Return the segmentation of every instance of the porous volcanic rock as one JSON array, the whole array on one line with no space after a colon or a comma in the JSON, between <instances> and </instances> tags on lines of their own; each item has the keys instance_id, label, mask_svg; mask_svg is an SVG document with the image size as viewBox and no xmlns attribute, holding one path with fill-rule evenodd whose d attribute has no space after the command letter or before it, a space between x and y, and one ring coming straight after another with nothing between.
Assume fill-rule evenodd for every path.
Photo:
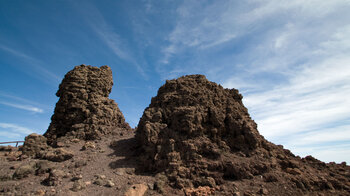
<instances>
[{"instance_id":1,"label":"porous volcanic rock","mask_svg":"<svg viewBox=\"0 0 350 196\"><path fill-rule=\"evenodd\" d=\"M36 157L43 153L43 151L47 151L49 148L48 144L47 146L47 140L44 136L34 133L31 134L25 137L25 140L23 145L21 149L23 154L29 156Z\"/></svg>"},{"instance_id":2,"label":"porous volcanic rock","mask_svg":"<svg viewBox=\"0 0 350 196\"><path fill-rule=\"evenodd\" d=\"M34 133L31 134L25 137L25 140L23 146L21 147L22 155L23 155L34 158L44 159L56 162L61 162L72 158L73 154L63 148L53 148L47 144L47 140L44 136Z\"/></svg>"},{"instance_id":3,"label":"porous volcanic rock","mask_svg":"<svg viewBox=\"0 0 350 196\"><path fill-rule=\"evenodd\" d=\"M61 136L70 136L81 139L90 140L100 138L101 135L105 135L113 132L117 128L123 128L130 129L129 125L125 121L123 114L119 109L117 103L110 99L108 97L112 89L113 81L111 68L107 66L96 67L83 65L77 66L66 74L56 94L59 98L53 115L51 119L51 123L48 129L44 135L48 140L48 144L54 144Z\"/></svg>"},{"instance_id":4,"label":"porous volcanic rock","mask_svg":"<svg viewBox=\"0 0 350 196\"><path fill-rule=\"evenodd\" d=\"M158 179L156 186L159 190L163 190L162 185L167 184L174 188L199 187L214 187L221 186L222 194L231 194L237 191L244 191L245 187L249 186L253 189L256 182L269 188L269 192L281 195L301 195L309 191L330 191L335 194L336 190L340 194L349 193L350 189L349 166L336 164L326 164L310 156L302 159L280 146L270 143L259 134L256 123L252 120L242 102L242 95L235 89L225 89L221 86L209 81L202 75L189 75L172 80L168 80L158 91L157 96L152 98L151 103L145 110L136 130L136 139L138 143L140 170L158 173ZM237 182L237 187L230 185L230 182ZM256 192L261 191L261 186ZM282 191L279 187L285 187Z\"/></svg>"}]
</instances>

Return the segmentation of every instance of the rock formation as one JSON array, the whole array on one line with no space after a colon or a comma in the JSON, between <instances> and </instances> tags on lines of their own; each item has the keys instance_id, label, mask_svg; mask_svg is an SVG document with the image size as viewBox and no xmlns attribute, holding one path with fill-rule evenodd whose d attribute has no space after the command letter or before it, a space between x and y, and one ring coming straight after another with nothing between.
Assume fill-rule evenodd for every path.
<instances>
[{"instance_id":1,"label":"rock formation","mask_svg":"<svg viewBox=\"0 0 350 196\"><path fill-rule=\"evenodd\" d=\"M25 139L24 145L20 148L0 147L0 195L72 195L74 191L78 195L160 195L242 195L246 196L261 195L316 195L350 195L350 167L344 162L340 164L322 162L310 156L303 158L296 156L282 146L270 143L259 134L256 123L252 120L242 102L242 95L235 89L227 89L207 80L203 75L191 75L168 81L160 88L156 97L152 98L151 104L146 108L135 132L130 129L116 103L108 98L112 85L112 73L108 66L96 67L81 65L68 72L60 85L57 94L60 98L56 106L50 127L44 135L30 134Z\"/></svg>"},{"instance_id":2,"label":"rock formation","mask_svg":"<svg viewBox=\"0 0 350 196\"><path fill-rule=\"evenodd\" d=\"M141 170L156 172L159 181L155 186L161 190L164 183L176 188L197 187L216 187L220 184L225 190L225 184L232 181L241 182L242 186L247 186L240 180L249 179L253 182L264 184L275 183L271 188L274 192L278 192L279 187L288 185L288 191L278 193L282 195L291 193L300 194L304 191L343 190L350 190L350 186L341 184L348 172L342 172L346 166L332 165L327 165L311 157L301 158L294 155L288 150L267 141L258 133L257 126L250 117L247 110L242 103L242 97L236 89L225 89L219 85L209 81L203 75L190 75L168 81L160 88L156 97L152 98L151 104L145 110L137 128L136 136L139 146L139 159ZM228 188L233 193L233 186L229 184ZM266 189L260 189L261 194L266 193ZM330 171L338 173L330 175Z\"/></svg>"},{"instance_id":3,"label":"rock formation","mask_svg":"<svg viewBox=\"0 0 350 196\"><path fill-rule=\"evenodd\" d=\"M123 115L114 101L108 98L112 88L113 82L111 69L107 66L96 67L81 65L77 66L66 74L56 94L59 98L53 115L51 119L52 121L48 129L44 135L47 139L49 144L54 144L61 136L70 136L81 139L89 140L98 138L102 135L112 133L117 127L130 129L129 125L126 123Z\"/></svg>"},{"instance_id":4,"label":"rock formation","mask_svg":"<svg viewBox=\"0 0 350 196\"><path fill-rule=\"evenodd\" d=\"M69 159L73 157L73 154L63 148L53 148L47 144L47 140L44 136L33 133L33 134L28 135L25 139L25 141L21 149L22 151L22 157L23 155L34 158L44 159L56 162L61 162Z\"/></svg>"}]
</instances>

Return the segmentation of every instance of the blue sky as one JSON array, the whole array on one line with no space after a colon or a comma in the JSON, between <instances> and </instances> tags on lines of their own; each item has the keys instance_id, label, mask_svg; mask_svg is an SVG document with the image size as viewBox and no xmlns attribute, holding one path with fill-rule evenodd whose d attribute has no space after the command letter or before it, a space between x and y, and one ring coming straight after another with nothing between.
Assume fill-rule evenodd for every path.
<instances>
[{"instance_id":1,"label":"blue sky","mask_svg":"<svg viewBox=\"0 0 350 196\"><path fill-rule=\"evenodd\" d=\"M166 79L171 79L187 74L205 74L209 80L219 83L227 88L237 88L245 96L243 100L253 119L257 122L260 133L274 143L283 145L297 155L305 156L310 154L324 161L350 161L350 0L334 0L330 1L318 0L298 0L196 1L154 1L150 0L120 1L106 0L102 1L62 0L53 1L35 0L0 0L0 141L23 140L24 136L32 132L43 134L47 128L56 103L58 99L55 94L64 75L76 65L87 64L96 66L109 65L112 69L115 84L109 98L115 99L131 126L136 126L143 112Z\"/></svg>"}]
</instances>

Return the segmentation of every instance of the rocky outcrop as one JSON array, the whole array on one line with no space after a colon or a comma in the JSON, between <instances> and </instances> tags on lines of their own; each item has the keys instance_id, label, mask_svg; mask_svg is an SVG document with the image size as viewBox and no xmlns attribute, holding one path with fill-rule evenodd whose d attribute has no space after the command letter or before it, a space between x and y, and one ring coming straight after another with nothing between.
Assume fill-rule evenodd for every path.
<instances>
[{"instance_id":1,"label":"rocky outcrop","mask_svg":"<svg viewBox=\"0 0 350 196\"><path fill-rule=\"evenodd\" d=\"M92 66L81 65L68 72L59 87L59 89L56 94L59 98L53 115L51 119L52 121L48 129L44 135L47 139L49 144L53 144L57 142L57 138L64 136L88 140L96 139L104 135L114 132L117 127L130 129L129 125L126 123L123 115L114 101L108 98L112 88L113 83L112 72L109 66L94 67Z\"/></svg>"},{"instance_id":2,"label":"rocky outcrop","mask_svg":"<svg viewBox=\"0 0 350 196\"><path fill-rule=\"evenodd\" d=\"M44 159L56 162L60 162L65 161L72 158L73 154L63 148L53 148L47 144L47 140L44 136L37 134L34 133L27 136L21 149L22 151L22 156L24 155L29 157L41 159Z\"/></svg>"},{"instance_id":3,"label":"rocky outcrop","mask_svg":"<svg viewBox=\"0 0 350 196\"><path fill-rule=\"evenodd\" d=\"M34 133L31 134L25 137L25 140L23 145L21 149L22 149L22 154L28 156L33 157L37 157L41 154L46 151L50 148L47 144L47 140L44 136Z\"/></svg>"},{"instance_id":4,"label":"rocky outcrop","mask_svg":"<svg viewBox=\"0 0 350 196\"><path fill-rule=\"evenodd\" d=\"M145 110L136 131L136 137L139 147L139 162L141 171L151 171L157 173L156 188L162 192L166 183L174 188L209 187L216 188L220 186L220 194L231 195L240 191L236 186L232 186L231 181L241 183L241 187L248 186L243 182L252 182L261 184L261 188L257 191L262 194L268 193L263 186L269 186L270 190L281 195L301 195L309 191L350 191L350 187L348 183L340 185L341 181L348 177L349 167L336 164L328 165L310 157L302 159L280 146L275 145L267 141L259 134L256 124L250 117L242 102L242 97L236 89L225 89L219 85L209 81L203 75L191 75L168 81L160 88L156 97L152 98L151 104ZM283 190L279 190L275 187L288 187Z\"/></svg>"},{"instance_id":5,"label":"rocky outcrop","mask_svg":"<svg viewBox=\"0 0 350 196\"><path fill-rule=\"evenodd\" d=\"M167 81L159 90L157 96L153 98L149 107L145 110L138 126L136 137L143 151L141 158L142 164L146 167L143 169L154 171L165 171L172 176L175 172L177 175L170 177L175 179L177 186L193 186L193 183L204 186L208 185L215 186L216 182L212 175L218 177L218 174L210 174L209 170L205 176L199 172L206 168L210 167L213 171L220 170L235 170L235 168L242 171L235 171L238 178L249 177L248 173L244 172L244 167L236 166L224 161L217 163L216 160L222 159L225 153L239 152L247 156L251 154L254 150L262 146L265 141L262 136L258 133L256 124L250 117L247 110L242 103L242 96L234 89L226 89L212 82L209 82L203 75L190 75L175 80ZM191 177L190 181L182 180ZM223 180L221 175L218 180Z\"/></svg>"}]
</instances>

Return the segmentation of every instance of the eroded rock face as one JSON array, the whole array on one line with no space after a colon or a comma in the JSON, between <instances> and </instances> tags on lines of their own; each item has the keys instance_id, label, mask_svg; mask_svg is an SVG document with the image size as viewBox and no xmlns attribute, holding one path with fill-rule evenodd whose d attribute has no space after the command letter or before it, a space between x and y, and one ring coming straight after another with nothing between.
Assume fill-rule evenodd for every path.
<instances>
[{"instance_id":1,"label":"eroded rock face","mask_svg":"<svg viewBox=\"0 0 350 196\"><path fill-rule=\"evenodd\" d=\"M186 176L192 172L190 170L195 168L201 164L210 165L204 161L207 159L212 160L218 159L223 152L238 151L248 154L253 150L261 146L263 141L257 130L257 126L250 117L247 110L242 103L242 97L236 89L226 89L212 82L209 82L203 75L191 75L168 81L159 90L157 96L153 98L149 107L145 110L138 126L136 137L142 147L143 155L142 160L147 170L154 170L158 171L171 170L182 173ZM202 162L197 164L192 164L197 161Z\"/></svg>"},{"instance_id":2,"label":"eroded rock face","mask_svg":"<svg viewBox=\"0 0 350 196\"><path fill-rule=\"evenodd\" d=\"M130 129L129 125L126 123L123 115L114 101L108 98L112 88L113 83L112 72L109 66L94 67L92 66L81 65L68 72L59 87L59 91L55 94L60 98L56 105L55 111L51 119L52 121L47 131L44 135L48 139L48 143L51 144L55 143L57 139L63 136L70 136L81 139L89 140L98 138L102 135L112 133L117 127Z\"/></svg>"},{"instance_id":3,"label":"eroded rock face","mask_svg":"<svg viewBox=\"0 0 350 196\"><path fill-rule=\"evenodd\" d=\"M167 81L165 85L160 88L157 96L153 98L149 107L145 110L137 130L137 136L139 141L145 146L153 147L165 134L168 139L166 142L170 145L169 149L173 147L184 147L176 142L186 140L193 138L203 137L210 138L210 142L227 147L234 151L238 150L247 151L257 148L260 145L261 137L257 131L257 126L253 120L252 121L246 109L242 103L242 96L234 89L226 89L212 82L209 82L203 75L193 75L180 78L176 80Z\"/></svg>"}]
</instances>

